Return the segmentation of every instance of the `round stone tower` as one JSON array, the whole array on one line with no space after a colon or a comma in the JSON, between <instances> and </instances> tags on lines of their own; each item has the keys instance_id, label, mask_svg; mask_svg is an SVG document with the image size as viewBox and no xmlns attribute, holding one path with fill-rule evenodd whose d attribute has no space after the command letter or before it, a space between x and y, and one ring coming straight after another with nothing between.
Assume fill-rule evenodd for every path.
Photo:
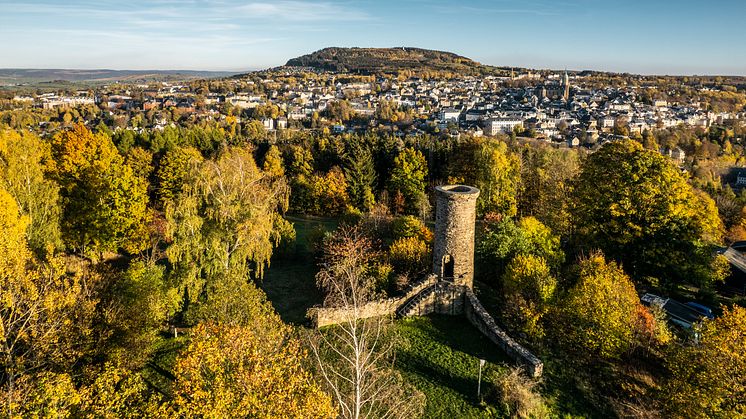
<instances>
[{"instance_id":1,"label":"round stone tower","mask_svg":"<svg viewBox=\"0 0 746 419\"><path fill-rule=\"evenodd\" d=\"M450 281L460 285L473 286L476 201L480 191L474 187L462 185L445 185L436 187L436 217L433 256L433 273L438 276L440 280Z\"/></svg>"}]
</instances>

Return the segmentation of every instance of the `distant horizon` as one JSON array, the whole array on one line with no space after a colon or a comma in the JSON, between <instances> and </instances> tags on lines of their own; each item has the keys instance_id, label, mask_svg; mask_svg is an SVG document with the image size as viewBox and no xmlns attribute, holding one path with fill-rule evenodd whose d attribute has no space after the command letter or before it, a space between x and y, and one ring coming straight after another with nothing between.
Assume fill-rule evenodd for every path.
<instances>
[{"instance_id":1,"label":"distant horizon","mask_svg":"<svg viewBox=\"0 0 746 419\"><path fill-rule=\"evenodd\" d=\"M233 72L254 71L283 65L287 60L328 46L355 47L406 46L454 52L487 65L540 69L574 69L646 75L746 76L746 46L742 41L742 22L746 20L746 9L741 0L713 0L707 3L691 0L667 1L629 0L624 2L593 0L465 0L455 4L446 0L134 0L125 3L112 0L71 0L61 3L51 0L8 0L0 2L0 36L14 41L0 44L0 67L23 69L121 69L125 71L150 71L157 68L180 71L210 71Z\"/></svg>"},{"instance_id":2,"label":"distant horizon","mask_svg":"<svg viewBox=\"0 0 746 419\"><path fill-rule=\"evenodd\" d=\"M50 71L54 70L63 71L119 71L123 72L127 71L140 72L205 72L238 74L263 71L284 66L287 60L281 64L263 67L236 69L232 69L180 68L124 68L102 67L80 67L76 68L68 67L0 67L0 71L17 70L39 70ZM588 68L579 69L567 68L531 67L512 65L484 63L474 60L481 64L495 67L508 68L513 68L523 70L560 72L567 71L573 73L579 73L587 71L614 74L626 74L644 76L692 77L746 77L746 73L740 74L702 73L698 74L694 73L643 73L602 69ZM395 48L393 47L363 47L366 48ZM460 55L457 51L442 51L445 52L451 52ZM323 49L324 48L320 48L309 53ZM464 56L466 59L471 57ZM407 46L407 48L416 48Z\"/></svg>"}]
</instances>

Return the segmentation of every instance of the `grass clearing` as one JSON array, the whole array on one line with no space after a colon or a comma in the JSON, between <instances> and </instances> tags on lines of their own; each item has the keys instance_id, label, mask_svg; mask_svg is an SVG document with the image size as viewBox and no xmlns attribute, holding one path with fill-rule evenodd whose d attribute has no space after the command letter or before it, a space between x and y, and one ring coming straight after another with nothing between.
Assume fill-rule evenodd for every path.
<instances>
[{"instance_id":1,"label":"grass clearing","mask_svg":"<svg viewBox=\"0 0 746 419\"><path fill-rule=\"evenodd\" d=\"M308 321L305 316L307 309L323 302L323 296L316 286L315 275L318 270L314 253L311 242L319 230L332 231L338 227L338 220L306 217L287 217L293 224L296 231L296 241L275 253L260 285L275 309L284 321L291 324L304 324Z\"/></svg>"},{"instance_id":2,"label":"grass clearing","mask_svg":"<svg viewBox=\"0 0 746 419\"><path fill-rule=\"evenodd\" d=\"M481 406L477 397L477 390L479 363L479 358L487 360L482 372L482 394L483 398L489 386L485 378L496 372L503 372L509 360L503 352L464 318L441 315L435 315L426 317L416 317L398 320L395 325L401 341L397 350L396 367L408 381L425 394L427 401L424 418L473 418L496 417L496 411Z\"/></svg>"}]
</instances>

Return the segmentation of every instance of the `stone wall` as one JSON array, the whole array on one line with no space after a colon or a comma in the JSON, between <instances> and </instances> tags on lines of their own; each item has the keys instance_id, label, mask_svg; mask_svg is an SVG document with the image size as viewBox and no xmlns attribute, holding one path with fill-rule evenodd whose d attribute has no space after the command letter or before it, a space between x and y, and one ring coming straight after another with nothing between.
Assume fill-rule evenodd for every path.
<instances>
[{"instance_id":1,"label":"stone wall","mask_svg":"<svg viewBox=\"0 0 746 419\"><path fill-rule=\"evenodd\" d=\"M414 297L426 288L434 285L437 281L436 275L430 275L422 280L409 286L402 296L372 301L369 302L359 307L357 315L359 319L389 315L395 313L398 308ZM322 327L341 323L348 320L353 313L350 309L346 308L324 307L314 307L308 310L307 315L316 327Z\"/></svg>"},{"instance_id":2,"label":"stone wall","mask_svg":"<svg viewBox=\"0 0 746 419\"><path fill-rule=\"evenodd\" d=\"M538 377L542 375L543 369L543 364L541 360L513 339L504 331L499 327L491 316L484 308L471 290L467 289L464 296L464 313L466 317L472 324L497 345L518 364L523 366L532 377Z\"/></svg>"}]
</instances>

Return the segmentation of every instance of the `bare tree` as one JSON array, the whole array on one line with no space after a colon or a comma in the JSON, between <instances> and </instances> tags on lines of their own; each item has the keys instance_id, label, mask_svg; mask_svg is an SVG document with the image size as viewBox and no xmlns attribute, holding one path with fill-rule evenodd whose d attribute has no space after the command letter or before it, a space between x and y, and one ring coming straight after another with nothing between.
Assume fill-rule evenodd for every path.
<instances>
[{"instance_id":1,"label":"bare tree","mask_svg":"<svg viewBox=\"0 0 746 419\"><path fill-rule=\"evenodd\" d=\"M375 418L410 418L420 416L424 405L424 395L413 388L404 384L400 375L393 369L394 357L394 340L388 332L391 316L364 318L363 313L366 304L376 297L373 279L369 273L371 261L374 256L371 241L355 228L342 228L336 235L327 239L324 244L324 257L321 271L317 275L317 283L326 293L325 306L341 309L338 325L327 328L310 343L319 365L319 372L338 406L340 417L352 419Z\"/></svg>"}]
</instances>

